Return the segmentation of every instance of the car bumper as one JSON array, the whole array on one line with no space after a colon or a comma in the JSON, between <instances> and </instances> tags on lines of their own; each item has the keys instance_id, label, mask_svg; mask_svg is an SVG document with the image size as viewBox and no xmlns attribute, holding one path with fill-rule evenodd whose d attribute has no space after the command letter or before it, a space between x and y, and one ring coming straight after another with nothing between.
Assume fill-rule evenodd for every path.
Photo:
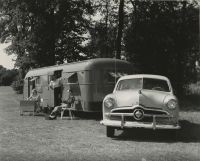
<instances>
[{"instance_id":1,"label":"car bumper","mask_svg":"<svg viewBox=\"0 0 200 161\"><path fill-rule=\"evenodd\" d=\"M180 129L180 126L178 125L157 125L152 123L150 124L135 122L126 122L122 125L121 121L105 120L103 120L100 122L102 125L115 127L126 128L139 128L154 129Z\"/></svg>"},{"instance_id":2,"label":"car bumper","mask_svg":"<svg viewBox=\"0 0 200 161\"><path fill-rule=\"evenodd\" d=\"M123 129L124 128L139 128L154 129L180 129L180 127L177 122L177 124L170 124L170 122L166 124L157 122L157 118L173 118L172 116L168 115L165 116L161 115L156 115L158 116L153 115L153 121L151 122L147 122L131 121L126 121L125 119L126 115L128 116L132 114L113 114L107 113L106 115L108 116L113 115L117 115L121 117L121 120L113 120L105 119L100 122L103 125L107 126L118 127Z\"/></svg>"}]
</instances>

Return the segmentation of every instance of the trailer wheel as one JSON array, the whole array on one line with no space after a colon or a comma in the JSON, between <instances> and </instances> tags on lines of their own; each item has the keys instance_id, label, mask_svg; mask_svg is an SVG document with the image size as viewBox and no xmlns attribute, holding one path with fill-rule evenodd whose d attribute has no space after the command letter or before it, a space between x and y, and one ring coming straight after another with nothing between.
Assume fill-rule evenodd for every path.
<instances>
[{"instance_id":1,"label":"trailer wheel","mask_svg":"<svg viewBox=\"0 0 200 161\"><path fill-rule=\"evenodd\" d=\"M106 133L107 137L114 137L115 129L116 128L107 126L106 129Z\"/></svg>"}]
</instances>

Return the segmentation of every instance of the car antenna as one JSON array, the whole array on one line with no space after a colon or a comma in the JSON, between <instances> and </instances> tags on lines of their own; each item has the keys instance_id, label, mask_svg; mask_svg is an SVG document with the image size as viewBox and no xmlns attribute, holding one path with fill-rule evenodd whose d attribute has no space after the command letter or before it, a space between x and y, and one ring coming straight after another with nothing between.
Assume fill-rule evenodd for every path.
<instances>
[{"instance_id":1,"label":"car antenna","mask_svg":"<svg viewBox=\"0 0 200 161\"><path fill-rule=\"evenodd\" d=\"M116 79L117 75L116 70L116 50L115 53L115 85L116 83Z\"/></svg>"}]
</instances>

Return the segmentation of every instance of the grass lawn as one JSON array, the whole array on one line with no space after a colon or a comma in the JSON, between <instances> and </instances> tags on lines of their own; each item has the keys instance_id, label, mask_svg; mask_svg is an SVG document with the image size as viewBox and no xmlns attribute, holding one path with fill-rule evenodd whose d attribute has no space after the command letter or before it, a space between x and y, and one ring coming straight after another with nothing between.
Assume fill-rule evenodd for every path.
<instances>
[{"instance_id":1,"label":"grass lawn","mask_svg":"<svg viewBox=\"0 0 200 161\"><path fill-rule=\"evenodd\" d=\"M138 161L189 161L200 160L200 112L182 112L180 113L182 129L178 132L173 134L169 131L130 130L122 132L120 131L117 132L117 137L111 139L106 137L105 132L105 127L99 124L99 120L94 120L81 118L73 120L60 120L59 118L56 120L46 120L41 116L19 116L19 100L21 96L14 93L10 87L0 87L0 161L51 161L72 161L87 160L91 161L96 160L119 161L123 160Z\"/></svg>"}]
</instances>

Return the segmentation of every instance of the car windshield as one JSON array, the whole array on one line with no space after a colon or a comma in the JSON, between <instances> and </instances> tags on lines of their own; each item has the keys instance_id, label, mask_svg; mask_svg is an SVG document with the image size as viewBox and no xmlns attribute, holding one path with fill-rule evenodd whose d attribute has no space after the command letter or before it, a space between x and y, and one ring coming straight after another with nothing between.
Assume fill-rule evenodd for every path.
<instances>
[{"instance_id":1,"label":"car windshield","mask_svg":"<svg viewBox=\"0 0 200 161\"><path fill-rule=\"evenodd\" d=\"M153 90L162 91L169 92L170 90L168 84L166 80L157 79L149 78L143 78L143 89Z\"/></svg>"},{"instance_id":2,"label":"car windshield","mask_svg":"<svg viewBox=\"0 0 200 161\"><path fill-rule=\"evenodd\" d=\"M133 79L126 79L119 81L119 82L116 89L117 91L130 90L144 89L153 90L169 92L170 90L170 89L166 80L157 79L149 78L143 78L143 81L142 78L135 78Z\"/></svg>"},{"instance_id":3,"label":"car windshield","mask_svg":"<svg viewBox=\"0 0 200 161\"><path fill-rule=\"evenodd\" d=\"M142 78L136 78L132 79L126 79L122 80L118 83L117 88L118 91L127 90L141 89L142 87Z\"/></svg>"}]
</instances>

